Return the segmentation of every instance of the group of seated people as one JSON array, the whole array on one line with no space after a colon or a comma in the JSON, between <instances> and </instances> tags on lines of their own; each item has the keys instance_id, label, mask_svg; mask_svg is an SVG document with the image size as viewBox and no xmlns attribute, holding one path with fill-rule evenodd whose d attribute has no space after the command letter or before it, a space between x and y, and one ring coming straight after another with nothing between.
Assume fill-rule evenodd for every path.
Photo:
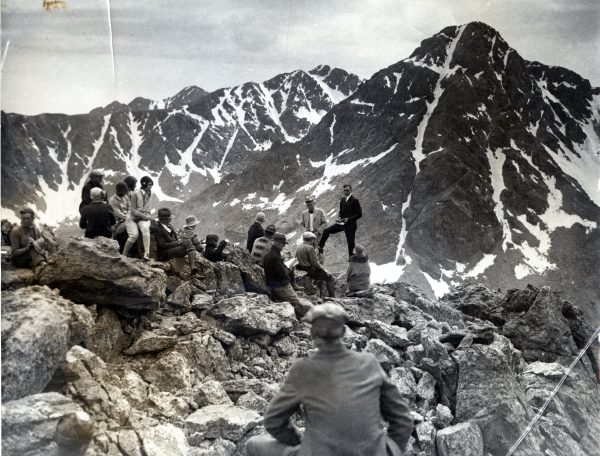
<instances>
[{"instance_id":1,"label":"group of seated people","mask_svg":"<svg viewBox=\"0 0 600 456\"><path fill-rule=\"evenodd\" d=\"M85 237L92 238L100 236L116 239L119 243L121 253L126 256L136 253L142 260L148 261L152 249L157 260L162 261L187 257L192 274L197 274L196 251L212 262L227 260L227 240L219 241L219 235L209 233L202 242L194 230L200 221L194 216L188 216L180 230L173 228L171 209L162 207L157 211L157 220L153 220L151 207L156 207L158 200L152 192L153 180L147 175L140 179L140 189L136 191L137 179L129 175L115 186L115 194L108 198L102 184L103 173L97 169L90 173L89 180L82 189L79 227L85 230ZM246 246L255 262L264 268L267 285L272 296L287 300L297 301L296 291L304 289L296 285L294 270L303 271L318 284L324 283L328 297L335 297L335 278L323 265L323 255L318 248L324 217L316 207L317 218L313 217L314 199L307 198L307 210L303 215L301 223L306 230L302 236L302 244L298 246L294 257L286 247L288 243L285 234L277 232L275 225L271 224L263 228L266 214L259 212L249 229ZM23 208L21 212L21 224L15 228L6 220L2 221L2 244L11 246L11 260L16 267L34 267L44 262L49 248L55 244L53 237L37 227L34 222L35 214L31 208ZM350 258L346 275L348 296L358 295L370 289L370 266L362 246L356 245Z\"/></svg>"}]
</instances>

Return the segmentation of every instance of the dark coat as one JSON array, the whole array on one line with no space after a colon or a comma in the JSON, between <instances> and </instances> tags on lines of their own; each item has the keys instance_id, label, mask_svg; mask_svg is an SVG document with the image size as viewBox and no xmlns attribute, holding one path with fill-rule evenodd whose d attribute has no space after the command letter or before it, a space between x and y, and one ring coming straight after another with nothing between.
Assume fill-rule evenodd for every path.
<instances>
[{"instance_id":1,"label":"dark coat","mask_svg":"<svg viewBox=\"0 0 600 456\"><path fill-rule=\"evenodd\" d=\"M103 189L103 185L100 183L95 183L88 181L82 188L81 198L81 202L79 208L80 215L82 212L83 208L91 204L91 199L90 192L92 188L98 188ZM106 199L105 197L105 201L107 201Z\"/></svg>"},{"instance_id":2,"label":"dark coat","mask_svg":"<svg viewBox=\"0 0 600 456\"><path fill-rule=\"evenodd\" d=\"M273 288L281 288L290 284L289 274L281 256L281 251L273 246L265 255L263 259L263 265L265 273L265 280L268 287Z\"/></svg>"},{"instance_id":3,"label":"dark coat","mask_svg":"<svg viewBox=\"0 0 600 456\"><path fill-rule=\"evenodd\" d=\"M98 236L102 236L110 238L112 237L112 231L111 227L116 223L112 207L108 204L104 202L95 202L83 207L79 224L80 228L85 229L85 237L94 238Z\"/></svg>"},{"instance_id":4,"label":"dark coat","mask_svg":"<svg viewBox=\"0 0 600 456\"><path fill-rule=\"evenodd\" d=\"M348 291L353 292L364 290L368 290L370 286L370 277L371 271L367 256L354 254L350 258L346 276Z\"/></svg>"},{"instance_id":5,"label":"dark coat","mask_svg":"<svg viewBox=\"0 0 600 456\"><path fill-rule=\"evenodd\" d=\"M205 258L212 262L226 261L227 255L223 251L227 245L226 241L222 240L218 245L210 244L206 244L205 250L203 254Z\"/></svg>"},{"instance_id":6,"label":"dark coat","mask_svg":"<svg viewBox=\"0 0 600 456\"><path fill-rule=\"evenodd\" d=\"M161 223L157 223L151 226L152 231L156 243L157 259L160 261L166 261L166 251L181 244L181 241L179 240L175 230L171 225L167 225L172 229L170 233L163 227Z\"/></svg>"},{"instance_id":7,"label":"dark coat","mask_svg":"<svg viewBox=\"0 0 600 456\"><path fill-rule=\"evenodd\" d=\"M250 227L248 231L247 238L247 245L246 247L248 251L252 252L254 241L259 238L264 236L265 234L264 230L262 226L259 222L254 222Z\"/></svg>"},{"instance_id":8,"label":"dark coat","mask_svg":"<svg viewBox=\"0 0 600 456\"><path fill-rule=\"evenodd\" d=\"M398 390L372 354L349 351L340 343L323 347L316 353L298 360L293 364L283 385L271 402L264 416L264 426L271 435L285 445L298 445L301 439L289 419L299 409L300 403L304 405L306 430L302 439L298 456L373 456L400 455L412 432L413 422L409 411ZM388 424L387 433L381 424L382 417Z\"/></svg>"},{"instance_id":9,"label":"dark coat","mask_svg":"<svg viewBox=\"0 0 600 456\"><path fill-rule=\"evenodd\" d=\"M351 195L346 203L346 197L342 197L340 201L339 218L344 219L344 218L348 219L346 226L349 227L356 227L357 223L355 222L362 217L362 210L360 205L359 200L352 195Z\"/></svg>"}]
</instances>

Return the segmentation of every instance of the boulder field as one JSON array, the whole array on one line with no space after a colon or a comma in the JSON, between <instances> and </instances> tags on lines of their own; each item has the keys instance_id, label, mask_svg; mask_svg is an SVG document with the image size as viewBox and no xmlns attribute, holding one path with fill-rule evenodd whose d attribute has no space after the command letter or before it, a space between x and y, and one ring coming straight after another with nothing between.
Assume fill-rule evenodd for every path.
<instances>
[{"instance_id":1,"label":"boulder field","mask_svg":"<svg viewBox=\"0 0 600 456\"><path fill-rule=\"evenodd\" d=\"M70 238L42 271L2 270L2 451L3 455L168 456L241 456L247 438L265 432L261 418L293 361L314 351L309 325L296 319L292 306L253 292L264 286L264 276L242 248L232 247L231 263L213 264L198 256L199 273L191 278L186 260L147 263L121 257L114 241ZM504 456L540 409L592 333L577 303L568 302L548 288L496 291L479 284L463 285L436 302L406 282L374 286L372 297L332 299L346 309L350 316L343 342L353 350L369 352L376 356L411 408L415 427L405 453L411 456ZM600 393L591 356L582 356L550 404L514 454L561 456L597 454L600 431ZM64 431L69 420L76 420L87 440L79 441ZM319 296L299 293L305 308L322 302Z\"/></svg>"}]
</instances>

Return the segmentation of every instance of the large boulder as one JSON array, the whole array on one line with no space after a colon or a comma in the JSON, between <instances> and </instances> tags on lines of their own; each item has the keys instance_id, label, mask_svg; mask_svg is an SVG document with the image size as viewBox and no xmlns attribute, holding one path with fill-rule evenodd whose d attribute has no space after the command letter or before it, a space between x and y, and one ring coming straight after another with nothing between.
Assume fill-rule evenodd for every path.
<instances>
[{"instance_id":1,"label":"large boulder","mask_svg":"<svg viewBox=\"0 0 600 456\"><path fill-rule=\"evenodd\" d=\"M155 309L164 301L167 278L163 270L154 268L139 260L125 257L119 253L117 241L102 237L93 239L83 238L70 238L52 258L50 263L41 270L38 282L61 290L62 295L78 303L117 306L132 309Z\"/></svg>"},{"instance_id":2,"label":"large boulder","mask_svg":"<svg viewBox=\"0 0 600 456\"><path fill-rule=\"evenodd\" d=\"M223 295L231 295L245 292L245 288L240 269L234 264L227 262L214 262L213 267L215 272L218 292Z\"/></svg>"},{"instance_id":3,"label":"large boulder","mask_svg":"<svg viewBox=\"0 0 600 456\"><path fill-rule=\"evenodd\" d=\"M122 329L121 323L117 315L111 310L107 308L103 308L98 311L95 323L93 334L90 339L88 348L105 361L109 361L120 355L123 350L129 345L129 339Z\"/></svg>"},{"instance_id":4,"label":"large boulder","mask_svg":"<svg viewBox=\"0 0 600 456\"><path fill-rule=\"evenodd\" d=\"M6 456L61 456L66 454L75 455L82 455L84 451L76 452L72 448L64 447L65 443L56 438L57 425L63 417L75 413L84 413L79 405L72 400L58 393L52 392L32 395L16 400L2 403L2 453Z\"/></svg>"},{"instance_id":5,"label":"large boulder","mask_svg":"<svg viewBox=\"0 0 600 456\"><path fill-rule=\"evenodd\" d=\"M261 417L257 412L240 407L229 405L210 405L200 409L188 416L185 422L186 433L188 436L188 442L194 446L199 444L206 439L211 439L222 438L235 441L239 440L262 421Z\"/></svg>"},{"instance_id":6,"label":"large boulder","mask_svg":"<svg viewBox=\"0 0 600 456\"><path fill-rule=\"evenodd\" d=\"M296 320L293 306L286 302L273 302L263 295L243 295L221 300L208 310L208 314L216 318L222 328L236 335L243 335L266 334L274 335L283 330L289 331Z\"/></svg>"},{"instance_id":7,"label":"large boulder","mask_svg":"<svg viewBox=\"0 0 600 456\"><path fill-rule=\"evenodd\" d=\"M33 286L12 291L2 291L2 401L10 400L41 392L45 388L70 347L83 341L93 330L93 319L91 313L83 306L72 302L60 296L57 291L44 286Z\"/></svg>"},{"instance_id":8,"label":"large boulder","mask_svg":"<svg viewBox=\"0 0 600 456\"><path fill-rule=\"evenodd\" d=\"M145 367L140 373L145 380L156 387L161 391L165 391L173 393L179 390L189 388L191 385L190 369L186 357L175 351L160 353L155 363Z\"/></svg>"},{"instance_id":9,"label":"large boulder","mask_svg":"<svg viewBox=\"0 0 600 456\"><path fill-rule=\"evenodd\" d=\"M11 263L2 263L1 274L1 289L4 290L15 289L33 285L35 284L36 278L33 270L22 268L15 268Z\"/></svg>"},{"instance_id":10,"label":"large boulder","mask_svg":"<svg viewBox=\"0 0 600 456\"><path fill-rule=\"evenodd\" d=\"M439 456L453 456L457 455L466 456L483 456L483 440L481 431L476 423L470 422L464 422L444 429L438 432L436 438L437 447Z\"/></svg>"}]
</instances>

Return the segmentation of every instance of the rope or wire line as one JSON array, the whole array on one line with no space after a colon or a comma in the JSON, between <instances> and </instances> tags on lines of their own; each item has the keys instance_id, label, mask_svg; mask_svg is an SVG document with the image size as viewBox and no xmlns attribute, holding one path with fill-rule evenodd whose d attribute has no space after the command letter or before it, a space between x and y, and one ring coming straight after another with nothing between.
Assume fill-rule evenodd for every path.
<instances>
[{"instance_id":1,"label":"rope or wire line","mask_svg":"<svg viewBox=\"0 0 600 456\"><path fill-rule=\"evenodd\" d=\"M505 456L512 456L518 447L526 437L543 414L545 410L565 381L577 363L589 348L593 342L598 336L600 333L600 325L595 331L588 341L586 345L571 364L568 369L545 402L536 415L526 428L519 438L513 445Z\"/></svg>"}]
</instances>

